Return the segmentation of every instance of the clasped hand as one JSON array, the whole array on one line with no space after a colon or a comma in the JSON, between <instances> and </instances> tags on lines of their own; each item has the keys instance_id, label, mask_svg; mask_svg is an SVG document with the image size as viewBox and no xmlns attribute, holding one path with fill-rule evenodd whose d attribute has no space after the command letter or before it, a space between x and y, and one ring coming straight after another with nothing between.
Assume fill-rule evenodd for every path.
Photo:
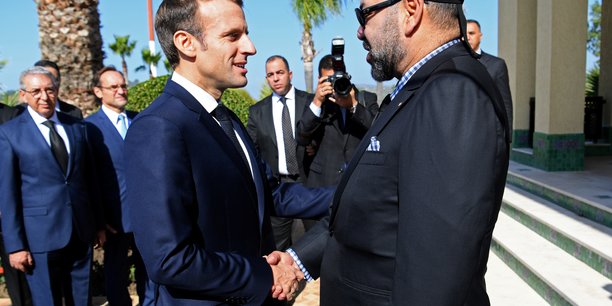
<instances>
[{"instance_id":1,"label":"clasped hand","mask_svg":"<svg viewBox=\"0 0 612 306\"><path fill-rule=\"evenodd\" d=\"M284 253L279 251L276 251L266 256L266 260L271 267L273 273L274 283L271 289L272 297L281 300L292 300L299 287L299 282L304 279L304 275L295 263L293 259L288 253Z\"/></svg>"}]
</instances>

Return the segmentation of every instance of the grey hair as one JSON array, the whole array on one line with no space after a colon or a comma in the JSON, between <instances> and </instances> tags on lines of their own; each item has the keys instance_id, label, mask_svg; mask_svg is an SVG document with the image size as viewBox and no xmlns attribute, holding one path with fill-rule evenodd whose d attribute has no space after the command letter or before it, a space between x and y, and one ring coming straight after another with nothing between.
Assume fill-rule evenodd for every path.
<instances>
[{"instance_id":1,"label":"grey hair","mask_svg":"<svg viewBox=\"0 0 612 306\"><path fill-rule=\"evenodd\" d=\"M29 68L24 71L20 74L20 80L19 78L20 85L20 89L23 90L27 90L25 84L25 79L27 76L34 75L44 75L50 78L52 82L54 89L58 89L58 82L51 72L40 66L36 66Z\"/></svg>"}]
</instances>

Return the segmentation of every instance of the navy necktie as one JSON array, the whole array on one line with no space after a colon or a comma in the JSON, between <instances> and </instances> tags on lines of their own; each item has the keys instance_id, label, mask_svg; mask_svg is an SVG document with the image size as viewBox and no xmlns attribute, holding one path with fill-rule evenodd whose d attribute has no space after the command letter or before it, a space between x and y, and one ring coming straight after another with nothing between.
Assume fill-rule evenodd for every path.
<instances>
[{"instance_id":1,"label":"navy necktie","mask_svg":"<svg viewBox=\"0 0 612 306\"><path fill-rule=\"evenodd\" d=\"M230 114L231 110L230 110L222 104L220 104L211 112L212 116L216 118L219 122L221 127L224 132L230 139L234 145L236 149L246 165L248 166L249 164L245 155L244 151L241 147L233 127Z\"/></svg>"},{"instance_id":2,"label":"navy necktie","mask_svg":"<svg viewBox=\"0 0 612 306\"><path fill-rule=\"evenodd\" d=\"M55 128L55 124L52 120L48 120L41 124L49 128L49 136L51 145L51 149L55 158L60 166L65 175L67 171L68 159L68 154L64 140L60 136L57 132Z\"/></svg>"}]
</instances>

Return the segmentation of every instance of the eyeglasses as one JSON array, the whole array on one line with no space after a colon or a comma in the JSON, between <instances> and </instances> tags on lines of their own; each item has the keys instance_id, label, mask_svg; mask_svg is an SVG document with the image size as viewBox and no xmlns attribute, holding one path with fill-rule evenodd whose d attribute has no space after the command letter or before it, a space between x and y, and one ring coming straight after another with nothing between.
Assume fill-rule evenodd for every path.
<instances>
[{"instance_id":1,"label":"eyeglasses","mask_svg":"<svg viewBox=\"0 0 612 306\"><path fill-rule=\"evenodd\" d=\"M99 86L100 88L108 90L115 92L117 92L119 89L120 88L124 90L125 91L127 91L128 88L127 85L123 84L124 85L114 85L106 87L103 86Z\"/></svg>"},{"instance_id":2,"label":"eyeglasses","mask_svg":"<svg viewBox=\"0 0 612 306\"><path fill-rule=\"evenodd\" d=\"M362 27L365 27L367 20L368 15L382 9L386 8L395 4L399 2L401 0L388 0L373 5L365 8L364 9L358 8L355 9L356 16L359 23Z\"/></svg>"},{"instance_id":3,"label":"eyeglasses","mask_svg":"<svg viewBox=\"0 0 612 306\"><path fill-rule=\"evenodd\" d=\"M48 95L46 96L56 96L56 89L54 88L46 88L44 89L35 89L31 90L21 89L23 91L32 95L32 97L36 98L40 98L41 97L43 92L44 92Z\"/></svg>"}]
</instances>

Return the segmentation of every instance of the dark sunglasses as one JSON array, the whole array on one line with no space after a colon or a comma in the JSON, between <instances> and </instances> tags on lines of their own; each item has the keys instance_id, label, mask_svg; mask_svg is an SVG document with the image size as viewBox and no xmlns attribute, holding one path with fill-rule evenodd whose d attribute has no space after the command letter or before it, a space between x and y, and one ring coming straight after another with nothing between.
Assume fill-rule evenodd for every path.
<instances>
[{"instance_id":1,"label":"dark sunglasses","mask_svg":"<svg viewBox=\"0 0 612 306\"><path fill-rule=\"evenodd\" d=\"M362 27L365 27L367 16L372 13L376 11L381 10L388 7L393 5L399 2L401 0L388 0L370 6L362 9L360 8L356 8L355 11L357 19L359 23Z\"/></svg>"}]
</instances>

